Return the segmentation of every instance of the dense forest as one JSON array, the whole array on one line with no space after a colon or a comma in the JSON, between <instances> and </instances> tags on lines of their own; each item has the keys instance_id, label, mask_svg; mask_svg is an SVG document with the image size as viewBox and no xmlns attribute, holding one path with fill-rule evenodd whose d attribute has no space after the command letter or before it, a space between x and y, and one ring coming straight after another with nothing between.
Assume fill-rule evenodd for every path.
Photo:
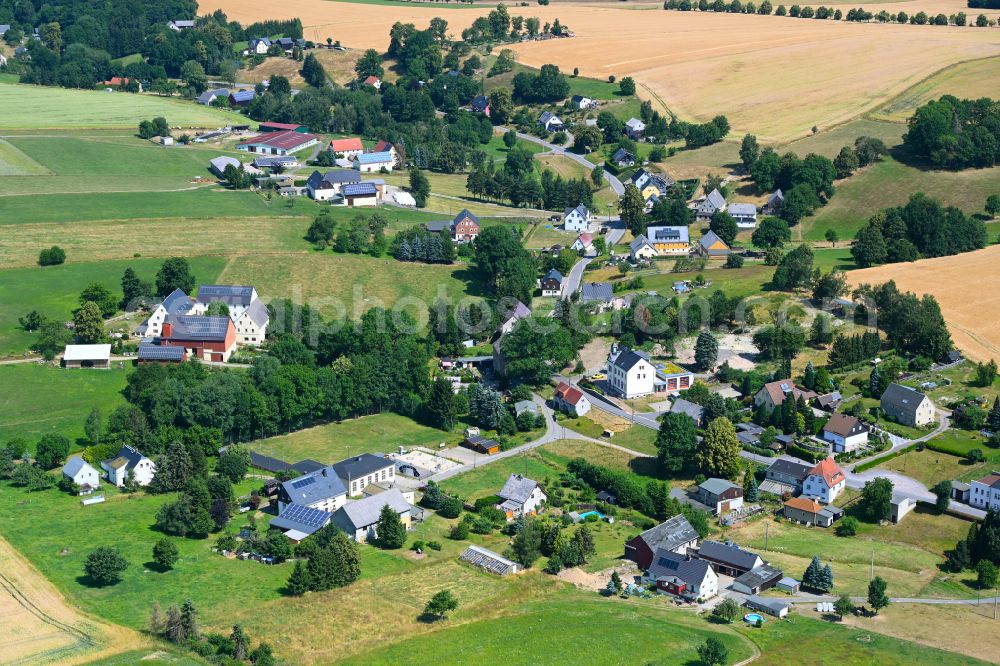
<instances>
[{"instance_id":1,"label":"dense forest","mask_svg":"<svg viewBox=\"0 0 1000 666\"><path fill-rule=\"evenodd\" d=\"M914 156L928 161L936 166L951 169L961 169L973 167L989 167L1000 162L1000 103L987 97L976 100L960 99L946 94L936 101L931 101L918 108L909 120L909 129L904 138L904 145Z\"/></svg>"}]
</instances>

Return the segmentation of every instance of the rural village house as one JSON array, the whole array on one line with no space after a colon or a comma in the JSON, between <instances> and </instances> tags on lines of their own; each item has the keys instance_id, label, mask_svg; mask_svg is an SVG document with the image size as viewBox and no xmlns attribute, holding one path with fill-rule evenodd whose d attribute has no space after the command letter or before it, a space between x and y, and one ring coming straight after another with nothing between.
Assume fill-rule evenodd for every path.
<instances>
[{"instance_id":1,"label":"rural village house","mask_svg":"<svg viewBox=\"0 0 1000 666\"><path fill-rule=\"evenodd\" d=\"M574 417L584 416L591 408L591 404L588 398L580 389L561 382L556 389L553 398L553 402L556 408Z\"/></svg>"},{"instance_id":2,"label":"rural village house","mask_svg":"<svg viewBox=\"0 0 1000 666\"><path fill-rule=\"evenodd\" d=\"M913 427L918 427L932 423L935 418L935 408L933 402L925 395L911 388L893 382L887 387L880 400L880 406L889 418L901 424Z\"/></svg>"},{"instance_id":3,"label":"rural village house","mask_svg":"<svg viewBox=\"0 0 1000 666\"><path fill-rule=\"evenodd\" d=\"M236 145L237 150L268 155L289 155L313 146L319 142L319 138L311 134L292 131L285 131L281 132L270 132L262 134L257 137L241 142Z\"/></svg>"},{"instance_id":4,"label":"rural village house","mask_svg":"<svg viewBox=\"0 0 1000 666\"><path fill-rule=\"evenodd\" d=\"M395 461L390 458L377 456L369 453L346 459L333 465L334 470L346 487L350 497L356 497L362 495L365 488L370 485L378 483L393 482L395 478Z\"/></svg>"},{"instance_id":5,"label":"rural village house","mask_svg":"<svg viewBox=\"0 0 1000 666\"><path fill-rule=\"evenodd\" d=\"M709 562L661 548L657 550L653 561L643 576L643 581L655 584L658 592L683 598L691 601L710 599L718 594L719 579Z\"/></svg>"},{"instance_id":6,"label":"rural village house","mask_svg":"<svg viewBox=\"0 0 1000 666\"><path fill-rule=\"evenodd\" d=\"M498 494L501 501L495 506L506 514L508 520L513 520L520 516L531 516L541 512L548 497L537 482L518 474L511 474Z\"/></svg>"},{"instance_id":7,"label":"rural village house","mask_svg":"<svg viewBox=\"0 0 1000 666\"><path fill-rule=\"evenodd\" d=\"M152 480L156 471L156 466L153 461L143 455L135 448L125 445L114 458L101 462L101 466L105 471L109 482L118 487L123 487L130 479L140 486L147 486Z\"/></svg>"},{"instance_id":8,"label":"rural village house","mask_svg":"<svg viewBox=\"0 0 1000 666\"><path fill-rule=\"evenodd\" d=\"M332 465L330 465L281 483L278 489L278 507L281 512L287 505L296 504L332 513L345 504L347 500L347 490L343 482Z\"/></svg>"},{"instance_id":9,"label":"rural village house","mask_svg":"<svg viewBox=\"0 0 1000 666\"><path fill-rule=\"evenodd\" d=\"M869 437L869 427L854 417L839 413L834 413L824 426L822 434L824 440L831 442L833 453L852 452L866 445Z\"/></svg>"},{"instance_id":10,"label":"rural village house","mask_svg":"<svg viewBox=\"0 0 1000 666\"><path fill-rule=\"evenodd\" d=\"M591 211L582 203L574 208L565 208L563 216L564 231L571 231L586 232L590 229L593 218Z\"/></svg>"},{"instance_id":11,"label":"rural village house","mask_svg":"<svg viewBox=\"0 0 1000 666\"><path fill-rule=\"evenodd\" d=\"M771 410L782 406L787 396L796 402L801 396L807 403L816 397L816 393L812 391L798 387L789 379L766 383L754 396L754 405L759 406L764 403Z\"/></svg>"},{"instance_id":12,"label":"rural village house","mask_svg":"<svg viewBox=\"0 0 1000 666\"><path fill-rule=\"evenodd\" d=\"M654 527L647 530L627 541L625 545L624 558L633 561L643 570L649 569L657 552L666 551L684 555L696 547L698 540L698 533L683 515L679 514Z\"/></svg>"},{"instance_id":13,"label":"rural village house","mask_svg":"<svg viewBox=\"0 0 1000 666\"><path fill-rule=\"evenodd\" d=\"M729 245L724 241L713 231L709 231L699 239L696 248L698 252L701 256L711 259L727 257L732 251Z\"/></svg>"},{"instance_id":14,"label":"rural village house","mask_svg":"<svg viewBox=\"0 0 1000 666\"><path fill-rule=\"evenodd\" d=\"M711 508L713 513L720 516L736 510L743 506L743 488L726 480L719 478L710 478L698 485L695 497L697 501Z\"/></svg>"},{"instance_id":15,"label":"rural village house","mask_svg":"<svg viewBox=\"0 0 1000 666\"><path fill-rule=\"evenodd\" d=\"M97 469L88 463L80 456L71 456L62 469L62 474L79 487L79 495L89 494L100 487L100 475Z\"/></svg>"},{"instance_id":16,"label":"rural village house","mask_svg":"<svg viewBox=\"0 0 1000 666\"><path fill-rule=\"evenodd\" d=\"M1000 510L1000 472L992 471L991 473L979 479L972 481L969 485L968 503L974 507L986 510Z\"/></svg>"},{"instance_id":17,"label":"rural village house","mask_svg":"<svg viewBox=\"0 0 1000 666\"><path fill-rule=\"evenodd\" d=\"M613 351L609 358L608 365L607 381L610 387L623 398L630 399L652 394L655 390L656 370L644 352L637 352L623 346L620 351Z\"/></svg>"},{"instance_id":18,"label":"rural village house","mask_svg":"<svg viewBox=\"0 0 1000 666\"><path fill-rule=\"evenodd\" d=\"M659 256L673 256L690 254L690 240L688 226L652 226L647 228L646 237L653 246Z\"/></svg>"},{"instance_id":19,"label":"rural village house","mask_svg":"<svg viewBox=\"0 0 1000 666\"><path fill-rule=\"evenodd\" d=\"M694 206L697 222L708 222L718 211L723 210L726 206L726 202L725 198L718 189L715 189Z\"/></svg>"},{"instance_id":20,"label":"rural village house","mask_svg":"<svg viewBox=\"0 0 1000 666\"><path fill-rule=\"evenodd\" d=\"M831 504L846 486L846 477L843 471L831 456L813 466L803 483L803 496L814 497L824 504Z\"/></svg>"},{"instance_id":21,"label":"rural village house","mask_svg":"<svg viewBox=\"0 0 1000 666\"><path fill-rule=\"evenodd\" d=\"M382 508L387 505L399 514L400 519L408 531L411 527L412 521L419 510L406 501L398 489L391 490L348 503L335 511L331 521L354 540L361 543L367 542L377 538L377 526Z\"/></svg>"},{"instance_id":22,"label":"rural village house","mask_svg":"<svg viewBox=\"0 0 1000 666\"><path fill-rule=\"evenodd\" d=\"M553 268L548 271L541 279L539 284L542 297L560 297L562 288L563 276L559 271Z\"/></svg>"},{"instance_id":23,"label":"rural village house","mask_svg":"<svg viewBox=\"0 0 1000 666\"><path fill-rule=\"evenodd\" d=\"M479 218L466 209L464 209L451 220L425 222L423 226L427 231L434 232L439 232L446 229L450 231L452 241L456 243L469 243L475 240L479 233L480 229Z\"/></svg>"}]
</instances>

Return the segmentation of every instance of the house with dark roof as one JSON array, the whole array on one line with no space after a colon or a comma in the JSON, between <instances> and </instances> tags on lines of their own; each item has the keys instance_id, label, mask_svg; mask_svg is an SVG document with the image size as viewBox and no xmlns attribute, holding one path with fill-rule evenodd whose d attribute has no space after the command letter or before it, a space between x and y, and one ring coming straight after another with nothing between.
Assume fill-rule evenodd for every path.
<instances>
[{"instance_id":1,"label":"house with dark roof","mask_svg":"<svg viewBox=\"0 0 1000 666\"><path fill-rule=\"evenodd\" d=\"M715 189L703 199L695 205L696 220L700 222L708 222L718 211L723 210L726 206L726 202L725 198L718 189Z\"/></svg>"},{"instance_id":2,"label":"house with dark roof","mask_svg":"<svg viewBox=\"0 0 1000 666\"><path fill-rule=\"evenodd\" d=\"M651 394L655 392L657 370L645 353L625 347L613 351L608 360L607 384L617 394L627 400Z\"/></svg>"},{"instance_id":3,"label":"house with dark roof","mask_svg":"<svg viewBox=\"0 0 1000 666\"><path fill-rule=\"evenodd\" d=\"M644 122L640 119L632 117L624 125L624 130L627 135L634 140L638 140L643 137L646 126Z\"/></svg>"},{"instance_id":4,"label":"house with dark roof","mask_svg":"<svg viewBox=\"0 0 1000 666\"><path fill-rule=\"evenodd\" d=\"M776 617L781 618L785 618L791 609L791 605L779 599L764 597L757 595L751 595L746 598L744 604L748 609L763 612Z\"/></svg>"},{"instance_id":5,"label":"house with dark roof","mask_svg":"<svg viewBox=\"0 0 1000 666\"><path fill-rule=\"evenodd\" d=\"M670 408L670 413L680 413L685 414L691 418L697 427L702 427L704 423L704 407L681 398L676 398Z\"/></svg>"},{"instance_id":6,"label":"house with dark roof","mask_svg":"<svg viewBox=\"0 0 1000 666\"><path fill-rule=\"evenodd\" d=\"M557 270L553 268L548 271L541 279L539 283L542 297L559 297L561 294L563 281L564 279L561 273Z\"/></svg>"},{"instance_id":7,"label":"house with dark roof","mask_svg":"<svg viewBox=\"0 0 1000 666\"><path fill-rule=\"evenodd\" d=\"M723 543L715 541L704 541L697 550L697 557L710 563L718 574L734 577L738 577L764 564L764 560L757 554L743 549L731 543Z\"/></svg>"},{"instance_id":8,"label":"house with dark roof","mask_svg":"<svg viewBox=\"0 0 1000 666\"><path fill-rule=\"evenodd\" d=\"M825 411L832 412L839 406L843 399L841 393L838 391L833 391L829 393L818 395L815 399L815 405L819 408Z\"/></svg>"},{"instance_id":9,"label":"house with dark roof","mask_svg":"<svg viewBox=\"0 0 1000 666\"><path fill-rule=\"evenodd\" d=\"M331 521L354 540L361 543L377 539L377 526L383 506L390 506L397 514L408 531L413 520L421 514L420 510L407 502L399 490L395 488L348 503L335 510Z\"/></svg>"},{"instance_id":10,"label":"house with dark roof","mask_svg":"<svg viewBox=\"0 0 1000 666\"><path fill-rule=\"evenodd\" d=\"M252 88L246 89L232 91L229 95L229 103L231 107L243 107L249 105L254 99L256 95L256 91Z\"/></svg>"},{"instance_id":11,"label":"house with dark roof","mask_svg":"<svg viewBox=\"0 0 1000 666\"><path fill-rule=\"evenodd\" d=\"M501 446L499 442L482 436L477 434L473 435L470 434L465 437L462 443L462 446L481 454L486 455L494 455L500 452Z\"/></svg>"},{"instance_id":12,"label":"house with dark roof","mask_svg":"<svg viewBox=\"0 0 1000 666\"><path fill-rule=\"evenodd\" d=\"M286 504L276 517L271 520L269 524L271 528L281 530L294 543L299 543L306 538L327 525L332 520L332 514L327 511L304 505L292 503Z\"/></svg>"},{"instance_id":13,"label":"house with dark roof","mask_svg":"<svg viewBox=\"0 0 1000 666\"><path fill-rule=\"evenodd\" d=\"M377 172L382 171L391 172L395 164L395 158L391 151L386 150L381 152L370 152L357 155L353 158L355 169L362 173L369 172Z\"/></svg>"},{"instance_id":14,"label":"house with dark roof","mask_svg":"<svg viewBox=\"0 0 1000 666\"><path fill-rule=\"evenodd\" d=\"M815 465L810 471L803 483L803 496L813 497L822 503L829 504L846 488L846 476L833 457L829 456Z\"/></svg>"},{"instance_id":15,"label":"house with dark roof","mask_svg":"<svg viewBox=\"0 0 1000 666\"><path fill-rule=\"evenodd\" d=\"M189 355L200 360L215 362L227 362L236 345L237 337L235 326L229 316L217 317L186 315L170 316L164 321L158 343L163 346L177 346L184 347Z\"/></svg>"},{"instance_id":16,"label":"house with dark roof","mask_svg":"<svg viewBox=\"0 0 1000 666\"><path fill-rule=\"evenodd\" d=\"M582 416L590 411L592 405L586 395L579 389L563 382L560 382L555 391L553 397L553 404L557 409L574 417Z\"/></svg>"},{"instance_id":17,"label":"house with dark roof","mask_svg":"<svg viewBox=\"0 0 1000 666\"><path fill-rule=\"evenodd\" d=\"M248 40L248 47L246 51L246 55L266 55L273 42L268 38L264 37L265 38L252 38Z\"/></svg>"},{"instance_id":18,"label":"house with dark roof","mask_svg":"<svg viewBox=\"0 0 1000 666\"><path fill-rule=\"evenodd\" d=\"M152 480L156 471L156 466L151 459L147 458L136 449L128 445L124 445L115 457L101 462L101 467L105 470L108 481L117 487L123 487L130 479L140 486L147 486Z\"/></svg>"},{"instance_id":19,"label":"house with dark roof","mask_svg":"<svg viewBox=\"0 0 1000 666\"><path fill-rule=\"evenodd\" d=\"M311 147L317 144L320 140L315 135L289 130L265 133L237 144L236 149L240 151L268 155L289 155Z\"/></svg>"},{"instance_id":20,"label":"house with dark roof","mask_svg":"<svg viewBox=\"0 0 1000 666\"><path fill-rule=\"evenodd\" d=\"M213 303L221 303L225 305L236 330L236 341L238 345L247 345L260 346L266 339L266 334L269 323L269 313L253 286L241 285L202 285L198 289L197 299L190 313L203 316Z\"/></svg>"},{"instance_id":21,"label":"house with dark roof","mask_svg":"<svg viewBox=\"0 0 1000 666\"><path fill-rule=\"evenodd\" d=\"M468 546L468 548L460 555L460 559L465 562L490 573L501 576L516 574L519 568L518 564L502 556L491 550L473 544Z\"/></svg>"},{"instance_id":22,"label":"house with dark roof","mask_svg":"<svg viewBox=\"0 0 1000 666\"><path fill-rule=\"evenodd\" d=\"M754 404L756 408L765 403L771 411L781 406L788 396L796 402L801 396L807 403L816 397L816 393L810 390L798 387L792 380L786 379L767 383L754 395Z\"/></svg>"},{"instance_id":23,"label":"house with dark roof","mask_svg":"<svg viewBox=\"0 0 1000 666\"><path fill-rule=\"evenodd\" d=\"M833 413L823 428L822 438L831 443L833 453L853 452L867 444L869 435L869 427L855 417L839 413Z\"/></svg>"},{"instance_id":24,"label":"house with dark roof","mask_svg":"<svg viewBox=\"0 0 1000 666\"><path fill-rule=\"evenodd\" d=\"M498 326L497 333L500 337L510 334L514 329L519 321L531 317L532 313L530 309L520 301L517 301L513 307L501 312L500 321Z\"/></svg>"},{"instance_id":25,"label":"house with dark roof","mask_svg":"<svg viewBox=\"0 0 1000 666\"><path fill-rule=\"evenodd\" d=\"M649 569L657 552L666 551L684 555L690 550L695 548L699 537L697 532L681 513L645 531L625 543L624 558L633 561L643 570Z\"/></svg>"},{"instance_id":26,"label":"house with dark roof","mask_svg":"<svg viewBox=\"0 0 1000 666\"><path fill-rule=\"evenodd\" d=\"M341 461L333 465L334 470L344 483L350 497L356 497L362 495L365 487L375 483L393 482L395 478L395 461L387 457L365 453Z\"/></svg>"},{"instance_id":27,"label":"house with dark roof","mask_svg":"<svg viewBox=\"0 0 1000 666\"><path fill-rule=\"evenodd\" d=\"M188 314L195 308L195 301L179 289L176 289L154 307L144 323L136 329L136 335L147 338L154 338L160 336L162 332L162 326L167 317Z\"/></svg>"},{"instance_id":28,"label":"house with dark roof","mask_svg":"<svg viewBox=\"0 0 1000 666\"><path fill-rule=\"evenodd\" d=\"M142 342L138 345L137 356L137 364L142 365L155 363L161 365L181 363L187 361L187 352L184 347L164 346L158 344L154 342Z\"/></svg>"},{"instance_id":29,"label":"house with dark roof","mask_svg":"<svg viewBox=\"0 0 1000 666\"><path fill-rule=\"evenodd\" d=\"M880 400L880 407L890 419L907 426L918 427L932 423L935 418L935 408L933 402L925 395L911 388L893 382L887 387Z\"/></svg>"},{"instance_id":30,"label":"house with dark roof","mask_svg":"<svg viewBox=\"0 0 1000 666\"><path fill-rule=\"evenodd\" d=\"M645 235L640 234L630 242L629 246L631 259L635 263L645 260L655 259L659 254L651 242L647 239Z\"/></svg>"},{"instance_id":31,"label":"house with dark roof","mask_svg":"<svg viewBox=\"0 0 1000 666\"><path fill-rule=\"evenodd\" d=\"M278 490L278 510L282 512L287 505L296 504L332 513L345 504L347 500L347 489L334 467L330 465L281 483Z\"/></svg>"},{"instance_id":32,"label":"house with dark roof","mask_svg":"<svg viewBox=\"0 0 1000 666\"><path fill-rule=\"evenodd\" d=\"M651 564L642 577L643 582L655 584L658 592L693 601L698 600L703 601L711 598L718 594L718 576L709 563L703 560L664 549L658 549Z\"/></svg>"},{"instance_id":33,"label":"house with dark roof","mask_svg":"<svg viewBox=\"0 0 1000 666\"><path fill-rule=\"evenodd\" d=\"M228 100L229 96L229 90L226 88L219 88L217 89L207 90L199 95L196 99L197 103L208 106L213 104L219 98Z\"/></svg>"},{"instance_id":34,"label":"house with dark roof","mask_svg":"<svg viewBox=\"0 0 1000 666\"><path fill-rule=\"evenodd\" d=\"M614 294L612 284L605 282L590 282L582 284L580 292L580 302L591 304L596 304L602 307L608 307L614 302Z\"/></svg>"},{"instance_id":35,"label":"house with dark roof","mask_svg":"<svg viewBox=\"0 0 1000 666\"><path fill-rule=\"evenodd\" d=\"M341 192L345 204L349 207L370 207L377 206L380 201L380 192L375 182L365 181L363 182L344 185Z\"/></svg>"},{"instance_id":36,"label":"house with dark roof","mask_svg":"<svg viewBox=\"0 0 1000 666\"><path fill-rule=\"evenodd\" d=\"M479 95L474 97L470 104L470 107L473 112L481 113L488 117L490 116L490 105L488 97L484 95Z\"/></svg>"},{"instance_id":37,"label":"house with dark roof","mask_svg":"<svg viewBox=\"0 0 1000 666\"><path fill-rule=\"evenodd\" d=\"M596 100L582 95L573 95L570 100L571 105L578 110L584 110L594 108L596 108L598 104Z\"/></svg>"},{"instance_id":38,"label":"house with dark roof","mask_svg":"<svg viewBox=\"0 0 1000 666\"><path fill-rule=\"evenodd\" d=\"M359 183L361 182L361 177L358 171L347 169L335 169L325 172L314 171L307 180L306 187L309 197L317 201L327 201L342 196L342 189L345 185Z\"/></svg>"},{"instance_id":39,"label":"house with dark roof","mask_svg":"<svg viewBox=\"0 0 1000 666\"><path fill-rule=\"evenodd\" d=\"M760 490L778 495L793 494L801 491L804 482L813 466L803 462L788 458L776 458L765 472L765 481L761 485Z\"/></svg>"},{"instance_id":40,"label":"house with dark roof","mask_svg":"<svg viewBox=\"0 0 1000 666\"><path fill-rule=\"evenodd\" d=\"M699 254L704 257L709 259L718 258L725 258L732 253L731 247L714 232L710 230L699 239L696 248Z\"/></svg>"},{"instance_id":41,"label":"house with dark roof","mask_svg":"<svg viewBox=\"0 0 1000 666\"><path fill-rule=\"evenodd\" d=\"M652 198L666 196L675 184L675 182L669 175L656 173L640 168L635 171L629 180L639 191L644 200L648 204Z\"/></svg>"},{"instance_id":42,"label":"house with dark roof","mask_svg":"<svg viewBox=\"0 0 1000 666\"><path fill-rule=\"evenodd\" d=\"M501 501L495 507L504 512L509 522L521 516L530 516L541 512L547 499L547 495L536 481L518 474L511 474L498 494Z\"/></svg>"},{"instance_id":43,"label":"house with dark roof","mask_svg":"<svg viewBox=\"0 0 1000 666\"><path fill-rule=\"evenodd\" d=\"M738 509L743 506L743 491L742 487L722 478L710 478L699 484L695 493L695 499L705 505L712 508L714 514L721 516Z\"/></svg>"},{"instance_id":44,"label":"house with dark roof","mask_svg":"<svg viewBox=\"0 0 1000 666\"><path fill-rule=\"evenodd\" d=\"M781 213L781 208L784 202L784 196L781 189L776 189L769 197L762 209L762 214L770 216L777 216Z\"/></svg>"},{"instance_id":45,"label":"house with dark roof","mask_svg":"<svg viewBox=\"0 0 1000 666\"><path fill-rule=\"evenodd\" d=\"M619 168L626 168L634 166L637 162L636 156L624 148L618 148L611 157L612 164Z\"/></svg>"},{"instance_id":46,"label":"house with dark roof","mask_svg":"<svg viewBox=\"0 0 1000 666\"><path fill-rule=\"evenodd\" d=\"M456 217L451 220L440 220L427 222L422 225L427 231L434 232L441 232L447 230L450 232L452 241L458 243L473 242L478 235L480 230L480 219L465 208Z\"/></svg>"},{"instance_id":47,"label":"house with dark roof","mask_svg":"<svg viewBox=\"0 0 1000 666\"><path fill-rule=\"evenodd\" d=\"M558 116L551 112L545 111L540 116L537 123L547 131L554 132L565 130L565 126L563 122Z\"/></svg>"},{"instance_id":48,"label":"house with dark roof","mask_svg":"<svg viewBox=\"0 0 1000 666\"><path fill-rule=\"evenodd\" d=\"M100 473L80 456L71 456L61 470L63 476L79 487L78 495L84 495L89 494L100 487Z\"/></svg>"},{"instance_id":49,"label":"house with dark roof","mask_svg":"<svg viewBox=\"0 0 1000 666\"><path fill-rule=\"evenodd\" d=\"M755 595L774 587L784 576L783 571L777 568L765 563L738 577L732 582L732 589L737 592L750 595Z\"/></svg>"}]
</instances>

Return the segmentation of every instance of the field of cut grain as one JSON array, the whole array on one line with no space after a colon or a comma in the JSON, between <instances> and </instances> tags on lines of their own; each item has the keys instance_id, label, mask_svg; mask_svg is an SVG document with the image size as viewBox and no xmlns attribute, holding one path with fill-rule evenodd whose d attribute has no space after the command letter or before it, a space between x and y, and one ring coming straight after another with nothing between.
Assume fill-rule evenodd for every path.
<instances>
[{"instance_id":1,"label":"field of cut grain","mask_svg":"<svg viewBox=\"0 0 1000 666\"><path fill-rule=\"evenodd\" d=\"M880 105L943 68L961 61L1000 55L1000 38L995 30L925 26L860 24L751 15L661 11L650 5L609 6L562 4L511 9L511 13L561 21L575 32L576 38L521 43L513 47L521 63L535 67L554 62L567 72L578 66L582 75L604 80L610 75L635 77L640 84L640 96L656 99L684 118L705 121L722 112L728 116L735 132L752 131L763 140L788 140L808 134L813 125L822 128L845 122ZM300 16L307 37L341 39L349 47L386 49L389 27L398 20L425 26L433 15L448 19L450 32L457 34L490 7L455 10L437 5L387 6L306 0L266 0L251 4L230 0L213 0L202 8L206 11L222 8L229 17L245 22L266 18ZM919 0L891 5L893 11L924 9L949 14L968 9L959 0ZM350 24L350 34L340 29Z\"/></svg>"},{"instance_id":2,"label":"field of cut grain","mask_svg":"<svg viewBox=\"0 0 1000 666\"><path fill-rule=\"evenodd\" d=\"M0 538L0 615L3 619L5 628L0 634L0 664L77 664L112 655L127 648L140 646L145 640L132 631L88 618L69 605L56 588L4 540Z\"/></svg>"},{"instance_id":3,"label":"field of cut grain","mask_svg":"<svg viewBox=\"0 0 1000 666\"><path fill-rule=\"evenodd\" d=\"M1000 98L1000 58L985 58L952 65L942 70L913 86L871 114L874 118L903 122L912 114L913 110L928 101L937 99L941 96L947 94L962 98L978 98L983 97Z\"/></svg>"},{"instance_id":4,"label":"field of cut grain","mask_svg":"<svg viewBox=\"0 0 1000 666\"><path fill-rule=\"evenodd\" d=\"M268 79L272 76L277 75L285 76L293 87L303 88L307 85L299 72L303 64L286 57L270 57L262 64L252 69L239 71L238 78L240 82L255 84ZM324 67L329 79L335 83L342 85L346 84L355 79L354 67L362 54L362 50L342 51L327 49L318 49L312 52Z\"/></svg>"},{"instance_id":5,"label":"field of cut grain","mask_svg":"<svg viewBox=\"0 0 1000 666\"><path fill-rule=\"evenodd\" d=\"M848 272L848 278L852 286L864 283L874 284L894 280L900 289L921 294L928 293L935 296L940 305L954 343L969 357L976 360L1000 359L1000 320L997 315L1000 307L1000 246L993 246L975 252L940 258L926 259L911 263L892 264Z\"/></svg>"}]
</instances>

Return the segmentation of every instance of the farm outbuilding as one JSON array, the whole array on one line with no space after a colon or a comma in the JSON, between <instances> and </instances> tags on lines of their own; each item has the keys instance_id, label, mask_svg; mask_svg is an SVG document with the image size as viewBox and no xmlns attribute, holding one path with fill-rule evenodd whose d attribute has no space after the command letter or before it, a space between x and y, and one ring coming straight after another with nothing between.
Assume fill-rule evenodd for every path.
<instances>
[{"instance_id":1,"label":"farm outbuilding","mask_svg":"<svg viewBox=\"0 0 1000 666\"><path fill-rule=\"evenodd\" d=\"M497 575L504 576L518 573L518 564L488 549L474 545L470 545L463 553L460 557L461 560L473 565L486 571Z\"/></svg>"},{"instance_id":2,"label":"farm outbuilding","mask_svg":"<svg viewBox=\"0 0 1000 666\"><path fill-rule=\"evenodd\" d=\"M87 345L67 345L64 351L62 365L67 368L91 368L108 369L110 366L111 344L89 344Z\"/></svg>"}]
</instances>

